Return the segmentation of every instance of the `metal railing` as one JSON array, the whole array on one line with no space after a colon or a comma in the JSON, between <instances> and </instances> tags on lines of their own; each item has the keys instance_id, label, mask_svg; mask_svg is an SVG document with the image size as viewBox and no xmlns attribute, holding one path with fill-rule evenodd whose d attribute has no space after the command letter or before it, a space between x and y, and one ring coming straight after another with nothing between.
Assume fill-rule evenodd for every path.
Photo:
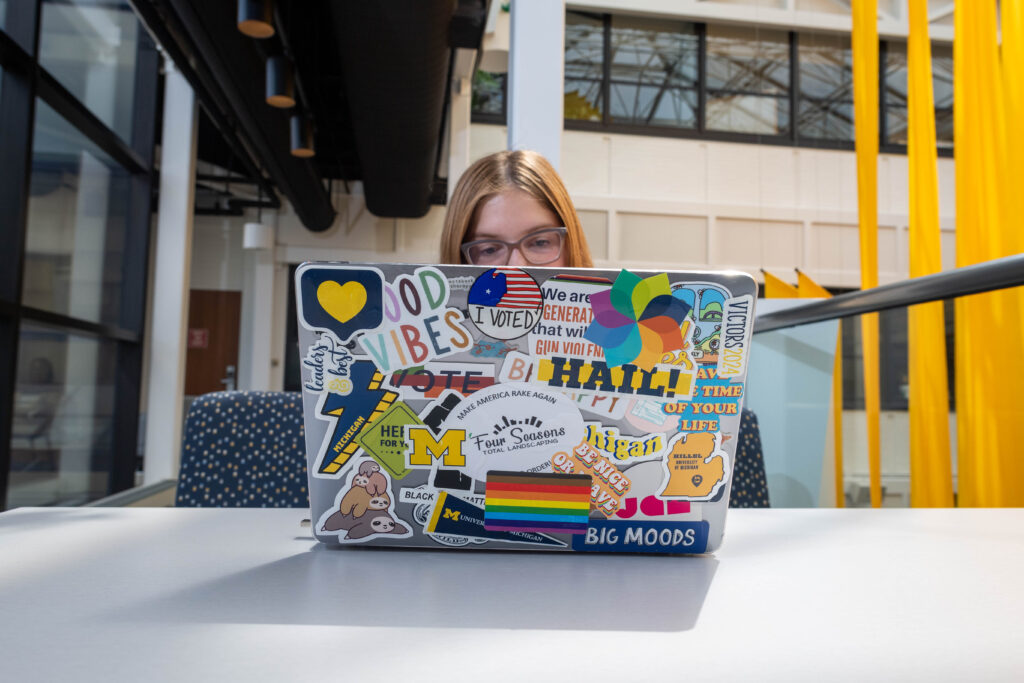
<instances>
[{"instance_id":1,"label":"metal railing","mask_svg":"<svg viewBox=\"0 0 1024 683\"><path fill-rule=\"evenodd\" d=\"M833 319L850 317L863 314L1024 285L1024 253L922 277L910 279L866 290L852 292L759 316L755 319L754 334Z\"/></svg>"}]
</instances>

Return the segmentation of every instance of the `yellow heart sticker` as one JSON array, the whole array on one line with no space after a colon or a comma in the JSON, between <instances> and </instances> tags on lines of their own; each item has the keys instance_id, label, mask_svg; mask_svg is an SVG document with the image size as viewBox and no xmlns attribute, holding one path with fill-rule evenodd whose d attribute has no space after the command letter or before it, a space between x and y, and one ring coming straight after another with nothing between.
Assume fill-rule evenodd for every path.
<instances>
[{"instance_id":1,"label":"yellow heart sticker","mask_svg":"<svg viewBox=\"0 0 1024 683\"><path fill-rule=\"evenodd\" d=\"M367 293L365 287L357 282L351 281L342 285L332 280L325 280L317 288L317 299L324 311L341 323L346 323L358 314L363 308L367 300Z\"/></svg>"}]
</instances>

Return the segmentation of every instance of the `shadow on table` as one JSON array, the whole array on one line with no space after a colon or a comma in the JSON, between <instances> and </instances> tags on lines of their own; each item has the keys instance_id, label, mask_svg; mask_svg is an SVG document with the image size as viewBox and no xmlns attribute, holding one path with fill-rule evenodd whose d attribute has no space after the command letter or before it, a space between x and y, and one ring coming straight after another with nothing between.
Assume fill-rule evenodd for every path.
<instances>
[{"instance_id":1,"label":"shadow on table","mask_svg":"<svg viewBox=\"0 0 1024 683\"><path fill-rule=\"evenodd\" d=\"M421 627L661 631L686 631L695 625L718 563L714 557L644 556L617 555L607 556L487 552L432 552L379 549L331 549L319 545L310 551L179 591L118 616L129 619L196 622Z\"/></svg>"}]
</instances>

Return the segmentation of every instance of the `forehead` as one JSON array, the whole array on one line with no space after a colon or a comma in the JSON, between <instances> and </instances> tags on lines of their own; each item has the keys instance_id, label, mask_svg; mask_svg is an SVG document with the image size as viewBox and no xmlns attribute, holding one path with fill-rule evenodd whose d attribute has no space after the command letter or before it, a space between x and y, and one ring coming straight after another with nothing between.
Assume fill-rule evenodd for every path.
<instances>
[{"instance_id":1,"label":"forehead","mask_svg":"<svg viewBox=\"0 0 1024 683\"><path fill-rule=\"evenodd\" d=\"M492 237L509 241L513 241L539 228L560 226L561 222L557 215L543 203L526 192L518 189L510 189L492 196L480 203L475 211L471 227L467 234L467 240Z\"/></svg>"}]
</instances>

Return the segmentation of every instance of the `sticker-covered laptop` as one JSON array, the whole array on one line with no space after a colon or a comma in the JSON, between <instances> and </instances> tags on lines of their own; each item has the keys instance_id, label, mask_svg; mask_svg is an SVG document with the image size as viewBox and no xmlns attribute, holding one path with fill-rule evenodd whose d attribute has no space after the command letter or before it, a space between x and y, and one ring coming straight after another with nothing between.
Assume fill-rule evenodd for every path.
<instances>
[{"instance_id":1,"label":"sticker-covered laptop","mask_svg":"<svg viewBox=\"0 0 1024 683\"><path fill-rule=\"evenodd\" d=\"M733 468L751 343L756 287L752 278L742 273L664 272L559 268L307 263L296 269L296 287L305 429L313 534L322 543L440 548L705 554L721 544Z\"/></svg>"}]
</instances>

